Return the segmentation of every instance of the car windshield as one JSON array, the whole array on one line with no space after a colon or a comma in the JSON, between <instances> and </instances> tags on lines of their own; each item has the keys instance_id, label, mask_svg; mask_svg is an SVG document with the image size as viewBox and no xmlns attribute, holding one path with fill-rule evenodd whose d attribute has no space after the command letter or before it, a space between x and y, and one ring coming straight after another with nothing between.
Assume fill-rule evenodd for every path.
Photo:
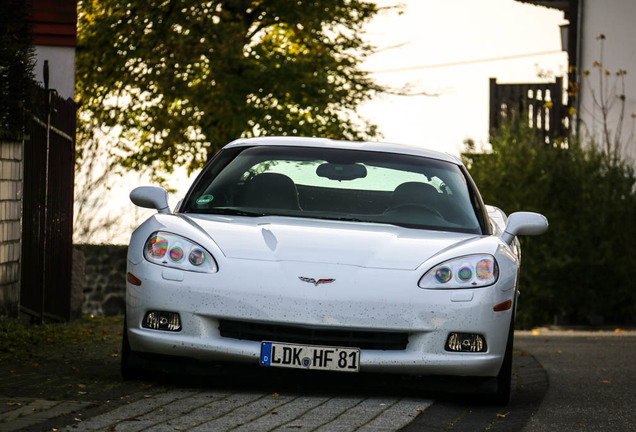
<instances>
[{"instance_id":1,"label":"car windshield","mask_svg":"<svg viewBox=\"0 0 636 432\"><path fill-rule=\"evenodd\" d=\"M319 148L299 146L255 146L222 153L207 167L189 192L181 211L185 213L218 214L252 216L267 216L272 215L388 224L417 228L476 233L482 233L465 174L457 165L439 160L402 154L331 148Z\"/></svg>"}]
</instances>

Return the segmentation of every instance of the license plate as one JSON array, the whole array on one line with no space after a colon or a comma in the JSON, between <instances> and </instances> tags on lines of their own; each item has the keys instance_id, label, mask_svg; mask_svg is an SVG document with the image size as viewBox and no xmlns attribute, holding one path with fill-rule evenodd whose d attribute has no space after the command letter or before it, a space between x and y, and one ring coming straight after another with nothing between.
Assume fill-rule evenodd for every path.
<instances>
[{"instance_id":1,"label":"license plate","mask_svg":"<svg viewBox=\"0 0 636 432\"><path fill-rule=\"evenodd\" d=\"M359 362L360 352L359 348L354 348L332 347L282 343L270 342L261 342L261 350L260 363L262 366L285 367L289 368L338 371L345 372L359 372Z\"/></svg>"}]
</instances>

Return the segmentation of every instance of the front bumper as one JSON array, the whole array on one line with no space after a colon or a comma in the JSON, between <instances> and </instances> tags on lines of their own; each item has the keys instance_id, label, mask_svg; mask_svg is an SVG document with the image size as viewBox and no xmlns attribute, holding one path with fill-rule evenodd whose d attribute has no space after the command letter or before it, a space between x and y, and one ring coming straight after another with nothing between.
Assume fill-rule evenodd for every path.
<instances>
[{"instance_id":1,"label":"front bumper","mask_svg":"<svg viewBox=\"0 0 636 432\"><path fill-rule=\"evenodd\" d=\"M358 268L344 265L235 260L226 260L216 274L202 274L166 269L144 261L138 264L128 263L128 270L143 282L140 287L127 283L127 318L129 343L134 352L192 358L199 360L259 364L261 342L222 337L219 328L220 320L300 326L314 328L408 333L408 344L404 350L361 349L359 369L363 372L384 372L423 375L446 375L492 377L497 375L503 360L512 311L495 312L492 307L513 298L515 291L505 277L491 287L466 290L425 290L416 286L421 274L415 271ZM449 332L477 333L485 337L487 344L486 353L447 352L444 348ZM180 313L182 330L174 332L146 329L140 325L147 311L170 311ZM312 276L328 275L336 282L317 286L300 280L299 276Z\"/></svg>"}]
</instances>

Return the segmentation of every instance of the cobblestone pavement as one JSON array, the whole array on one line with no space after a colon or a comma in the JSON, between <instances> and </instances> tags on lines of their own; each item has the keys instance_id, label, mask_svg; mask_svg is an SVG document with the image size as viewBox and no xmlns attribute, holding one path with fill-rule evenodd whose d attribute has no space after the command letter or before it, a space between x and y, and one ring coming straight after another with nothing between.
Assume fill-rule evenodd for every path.
<instances>
[{"instance_id":1,"label":"cobblestone pavement","mask_svg":"<svg viewBox=\"0 0 636 432\"><path fill-rule=\"evenodd\" d=\"M283 395L248 392L203 391L183 389L175 390L159 395L142 399L62 429L66 431L82 430L87 431L172 431L177 430L200 431L283 431L297 430L328 431L394 431L411 422L420 410L426 409L430 402L418 400L371 397L303 396L295 394Z\"/></svg>"}]
</instances>

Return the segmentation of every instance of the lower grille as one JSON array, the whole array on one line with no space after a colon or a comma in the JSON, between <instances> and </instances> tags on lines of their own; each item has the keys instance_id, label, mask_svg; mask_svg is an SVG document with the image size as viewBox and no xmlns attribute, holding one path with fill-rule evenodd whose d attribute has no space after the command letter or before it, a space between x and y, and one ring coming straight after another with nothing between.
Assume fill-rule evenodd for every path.
<instances>
[{"instance_id":1,"label":"lower grille","mask_svg":"<svg viewBox=\"0 0 636 432\"><path fill-rule=\"evenodd\" d=\"M266 324L227 320L220 320L219 329L222 337L244 340L257 341L269 341L343 347L357 347L362 349L381 350L405 350L408 343L408 333L398 332L356 331L339 330L271 324Z\"/></svg>"}]
</instances>

